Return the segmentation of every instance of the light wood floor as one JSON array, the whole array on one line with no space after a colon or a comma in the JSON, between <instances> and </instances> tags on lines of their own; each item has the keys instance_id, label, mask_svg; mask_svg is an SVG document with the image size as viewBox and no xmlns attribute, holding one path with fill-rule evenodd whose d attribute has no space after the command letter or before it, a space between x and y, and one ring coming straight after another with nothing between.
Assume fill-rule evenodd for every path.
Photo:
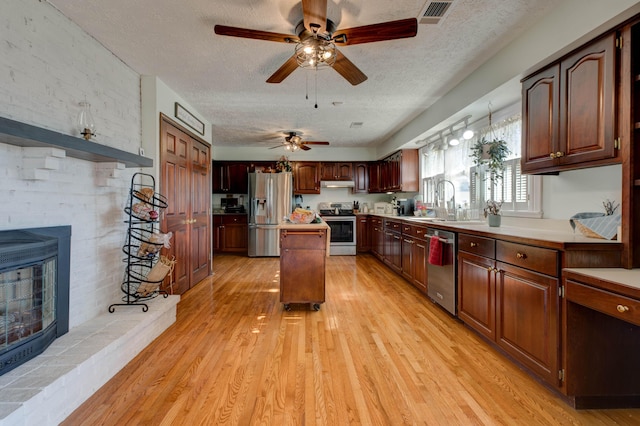
<instances>
[{"instance_id":1,"label":"light wood floor","mask_svg":"<svg viewBox=\"0 0 640 426\"><path fill-rule=\"evenodd\" d=\"M296 305L287 313L279 302L279 262L277 258L252 258L226 255L214 257L215 274L186 293L178 306L178 318L174 324L66 420L65 425L405 425L560 425L640 425L640 410L575 411L487 345L481 339L369 255L330 257L327 266L327 300L317 313L305 305Z\"/></svg>"}]
</instances>

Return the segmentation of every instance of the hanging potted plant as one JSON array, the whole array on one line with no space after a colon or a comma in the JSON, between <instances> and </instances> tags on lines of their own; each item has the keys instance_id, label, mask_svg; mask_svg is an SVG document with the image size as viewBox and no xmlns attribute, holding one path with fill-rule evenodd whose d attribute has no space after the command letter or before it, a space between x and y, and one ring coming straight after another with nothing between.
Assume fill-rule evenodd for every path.
<instances>
[{"instance_id":1,"label":"hanging potted plant","mask_svg":"<svg viewBox=\"0 0 640 426\"><path fill-rule=\"evenodd\" d=\"M471 156L475 165L479 167L485 167L486 171L485 179L489 179L495 192L495 186L503 177L505 167L504 162L510 152L507 145L506 141L496 138L490 141L483 137L476 142L471 148ZM489 227L499 227L501 223L500 209L503 201L498 202L494 200L487 200L484 210L484 215L488 220Z\"/></svg>"},{"instance_id":2,"label":"hanging potted plant","mask_svg":"<svg viewBox=\"0 0 640 426\"><path fill-rule=\"evenodd\" d=\"M471 152L470 156L476 166L482 166L486 167L487 173L487 179L490 179L493 185L503 178L504 167L504 162L510 153L506 141L495 138L489 141L484 137L480 139L470 148Z\"/></svg>"}]
</instances>

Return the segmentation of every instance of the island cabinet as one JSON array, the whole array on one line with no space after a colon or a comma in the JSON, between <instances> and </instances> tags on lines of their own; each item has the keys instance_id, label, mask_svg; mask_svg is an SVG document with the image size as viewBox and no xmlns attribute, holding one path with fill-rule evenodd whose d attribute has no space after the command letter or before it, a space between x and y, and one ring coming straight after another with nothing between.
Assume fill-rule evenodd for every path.
<instances>
[{"instance_id":1,"label":"island cabinet","mask_svg":"<svg viewBox=\"0 0 640 426\"><path fill-rule=\"evenodd\" d=\"M293 178L294 194L320 194L320 162L295 162L293 166Z\"/></svg>"},{"instance_id":2,"label":"island cabinet","mask_svg":"<svg viewBox=\"0 0 640 426\"><path fill-rule=\"evenodd\" d=\"M293 225L280 230L280 301L284 304L285 310L290 310L290 303L310 303L316 311L320 309L320 304L325 302L325 275L326 257L328 252L327 245L327 229L326 223L323 228L314 228L313 226Z\"/></svg>"},{"instance_id":3,"label":"island cabinet","mask_svg":"<svg viewBox=\"0 0 640 426\"><path fill-rule=\"evenodd\" d=\"M539 377L556 387L559 383L558 373L559 357L559 301L558 297L559 277L559 251L460 233L458 259L458 309L461 320L492 342Z\"/></svg>"},{"instance_id":4,"label":"island cabinet","mask_svg":"<svg viewBox=\"0 0 640 426\"><path fill-rule=\"evenodd\" d=\"M523 135L522 142L522 173L556 173L561 171L621 162L620 147L616 126L616 90L618 70L619 44L617 32L610 32L573 52L560 60L522 80Z\"/></svg>"}]
</instances>

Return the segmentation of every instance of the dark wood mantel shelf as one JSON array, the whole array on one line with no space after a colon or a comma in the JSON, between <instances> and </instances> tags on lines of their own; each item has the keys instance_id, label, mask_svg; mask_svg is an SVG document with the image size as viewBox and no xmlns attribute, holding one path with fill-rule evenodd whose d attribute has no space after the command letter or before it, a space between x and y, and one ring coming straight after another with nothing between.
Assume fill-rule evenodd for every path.
<instances>
[{"instance_id":1,"label":"dark wood mantel shelf","mask_svg":"<svg viewBox=\"0 0 640 426\"><path fill-rule=\"evenodd\" d=\"M153 159L89 141L83 139L12 120L0 116L0 142L23 147L51 147L65 150L67 156L93 162L117 162L122 163L127 167L153 167Z\"/></svg>"}]
</instances>

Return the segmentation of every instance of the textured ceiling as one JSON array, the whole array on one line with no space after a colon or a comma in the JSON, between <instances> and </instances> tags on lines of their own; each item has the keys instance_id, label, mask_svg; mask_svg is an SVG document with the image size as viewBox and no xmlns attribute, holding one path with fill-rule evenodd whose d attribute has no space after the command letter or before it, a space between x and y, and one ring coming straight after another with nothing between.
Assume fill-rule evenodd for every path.
<instances>
[{"instance_id":1,"label":"textured ceiling","mask_svg":"<svg viewBox=\"0 0 640 426\"><path fill-rule=\"evenodd\" d=\"M217 24L291 34L302 17L301 2L293 0L50 0L48 1L95 38L139 74L156 76L179 94L213 124L213 146L272 146L282 140L281 130L303 131L304 139L330 141L332 147L371 147L384 142L537 20L553 6L554 0L455 0L446 18L438 25L419 24L417 37L413 38L340 47L340 51L368 76L368 81L353 87L331 68L316 72L298 69L280 84L270 84L265 82L293 53L295 45L214 35L213 26ZM328 0L328 17L341 29L419 16L427 0ZM352 128L352 122L362 122L362 127Z\"/></svg>"}]
</instances>

